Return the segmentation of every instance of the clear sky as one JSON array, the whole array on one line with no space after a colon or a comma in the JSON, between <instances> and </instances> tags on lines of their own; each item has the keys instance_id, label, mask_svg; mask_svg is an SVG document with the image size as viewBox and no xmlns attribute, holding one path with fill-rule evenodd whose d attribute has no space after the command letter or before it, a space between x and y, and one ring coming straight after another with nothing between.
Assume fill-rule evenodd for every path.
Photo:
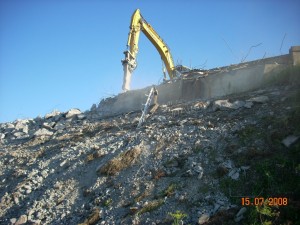
<instances>
[{"instance_id":1,"label":"clear sky","mask_svg":"<svg viewBox=\"0 0 300 225\"><path fill-rule=\"evenodd\" d=\"M170 47L175 63L186 65L193 68L202 68L206 69L238 63L246 56L250 46L261 44L252 49L246 60L251 60L288 53L290 46L300 45L300 1L282 0L265 1L253 0L202 1L198 0L146 0L142 1L126 0L45 0L41 1L31 0L0 0L0 122L14 121L19 118L33 118L44 115L56 109L63 112L71 108L78 108L83 111L90 109L93 103L99 103L102 98L110 97L121 92L123 77L123 71L121 61L124 57L123 52L126 48L127 38L131 16L135 9L139 8L143 16L154 28ZM162 79L162 62L158 53L142 33L141 35L138 58L138 66L134 73L131 85L133 89L141 88L153 84L158 84Z\"/></svg>"}]
</instances>

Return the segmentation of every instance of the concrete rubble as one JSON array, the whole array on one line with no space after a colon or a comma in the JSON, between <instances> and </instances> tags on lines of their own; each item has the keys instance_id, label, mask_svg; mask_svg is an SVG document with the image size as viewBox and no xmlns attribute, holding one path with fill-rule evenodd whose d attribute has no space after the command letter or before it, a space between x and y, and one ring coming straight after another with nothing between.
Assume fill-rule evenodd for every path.
<instances>
[{"instance_id":1,"label":"concrete rubble","mask_svg":"<svg viewBox=\"0 0 300 225\"><path fill-rule=\"evenodd\" d=\"M286 147L289 147L299 139L299 138L298 136L290 135L288 136L284 139L283 138L282 142Z\"/></svg>"},{"instance_id":2,"label":"concrete rubble","mask_svg":"<svg viewBox=\"0 0 300 225\"><path fill-rule=\"evenodd\" d=\"M243 219L244 215L244 214L247 210L247 208L246 207L242 207L236 215L235 218L235 222L239 222Z\"/></svg>"},{"instance_id":3,"label":"concrete rubble","mask_svg":"<svg viewBox=\"0 0 300 225\"><path fill-rule=\"evenodd\" d=\"M172 224L169 213L179 210L187 214L183 224L207 224L222 212L233 212L230 221L234 224L240 224L246 213L246 208L231 201L227 193L228 187L222 187L222 182L227 179L237 181L252 171L251 163L244 161L236 161L236 156L245 154L253 157L249 149L258 149L267 148L269 141L258 137L247 141L252 131L249 127L254 127L258 130L273 131L275 126L271 124L263 126L266 117L282 118L294 107L287 101L278 101L278 96L271 93L276 92L287 99L298 90L294 87L286 88L278 86L263 89L259 92L250 92L218 98L192 101L170 105L162 105L144 121L140 129L136 130L141 114L140 110L112 117L100 118L95 104L90 111L82 112L76 108L64 113L55 111L43 117L0 124L0 224ZM296 134L283 139L283 145L289 146L299 140Z\"/></svg>"}]
</instances>

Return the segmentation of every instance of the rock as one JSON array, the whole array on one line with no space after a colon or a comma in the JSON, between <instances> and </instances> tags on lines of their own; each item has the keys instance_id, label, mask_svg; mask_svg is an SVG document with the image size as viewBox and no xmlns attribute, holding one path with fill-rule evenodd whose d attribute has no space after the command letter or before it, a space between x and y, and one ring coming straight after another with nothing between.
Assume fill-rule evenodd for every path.
<instances>
[{"instance_id":1,"label":"rock","mask_svg":"<svg viewBox=\"0 0 300 225\"><path fill-rule=\"evenodd\" d=\"M30 225L40 225L41 224L41 220L37 219L39 220L30 220L28 221L32 224Z\"/></svg>"},{"instance_id":2,"label":"rock","mask_svg":"<svg viewBox=\"0 0 300 225\"><path fill-rule=\"evenodd\" d=\"M157 116L156 119L160 122L165 122L167 120L165 116Z\"/></svg>"},{"instance_id":3,"label":"rock","mask_svg":"<svg viewBox=\"0 0 300 225\"><path fill-rule=\"evenodd\" d=\"M221 205L217 203L214 204L214 209L212 211L212 215L213 215L220 209Z\"/></svg>"},{"instance_id":4,"label":"rock","mask_svg":"<svg viewBox=\"0 0 300 225\"><path fill-rule=\"evenodd\" d=\"M247 102L244 104L244 107L249 109L253 106L253 102L249 101L245 101Z\"/></svg>"},{"instance_id":5,"label":"rock","mask_svg":"<svg viewBox=\"0 0 300 225\"><path fill-rule=\"evenodd\" d=\"M68 111L66 115L67 120L68 119L71 118L76 115L81 114L81 111L78 109L72 109Z\"/></svg>"},{"instance_id":6,"label":"rock","mask_svg":"<svg viewBox=\"0 0 300 225\"><path fill-rule=\"evenodd\" d=\"M43 181L43 177L41 176L37 176L36 179L37 183L42 183Z\"/></svg>"},{"instance_id":7,"label":"rock","mask_svg":"<svg viewBox=\"0 0 300 225\"><path fill-rule=\"evenodd\" d=\"M53 117L54 117L58 116L62 113L56 110L54 110L54 111L45 115L45 119L49 119Z\"/></svg>"},{"instance_id":8,"label":"rock","mask_svg":"<svg viewBox=\"0 0 300 225\"><path fill-rule=\"evenodd\" d=\"M53 132L50 131L44 128L38 130L33 134L36 136L49 136L53 135Z\"/></svg>"},{"instance_id":9,"label":"rock","mask_svg":"<svg viewBox=\"0 0 300 225\"><path fill-rule=\"evenodd\" d=\"M51 130L55 125L57 123L53 122L49 123L45 122L44 124L43 122L43 126L42 124L43 128L45 128Z\"/></svg>"},{"instance_id":10,"label":"rock","mask_svg":"<svg viewBox=\"0 0 300 225\"><path fill-rule=\"evenodd\" d=\"M28 190L31 190L31 186L29 185L24 185L23 187Z\"/></svg>"},{"instance_id":11,"label":"rock","mask_svg":"<svg viewBox=\"0 0 300 225\"><path fill-rule=\"evenodd\" d=\"M38 213L37 211L36 217L41 220L46 216L40 211Z\"/></svg>"},{"instance_id":12,"label":"rock","mask_svg":"<svg viewBox=\"0 0 300 225\"><path fill-rule=\"evenodd\" d=\"M17 138L15 139L20 139L18 140L23 139L30 137L29 136L29 135L23 132L15 132L13 135Z\"/></svg>"},{"instance_id":13,"label":"rock","mask_svg":"<svg viewBox=\"0 0 300 225\"><path fill-rule=\"evenodd\" d=\"M0 134L0 140L5 138L5 134L1 133Z\"/></svg>"},{"instance_id":14,"label":"rock","mask_svg":"<svg viewBox=\"0 0 300 225\"><path fill-rule=\"evenodd\" d=\"M59 122L55 125L54 129L58 130L62 130L65 129L65 124L61 122Z\"/></svg>"},{"instance_id":15,"label":"rock","mask_svg":"<svg viewBox=\"0 0 300 225\"><path fill-rule=\"evenodd\" d=\"M209 220L210 217L209 214L205 213L201 215L198 221L198 224L201 225L205 223Z\"/></svg>"},{"instance_id":16,"label":"rock","mask_svg":"<svg viewBox=\"0 0 300 225\"><path fill-rule=\"evenodd\" d=\"M15 224L17 220L16 218L11 218L10 220L11 224Z\"/></svg>"},{"instance_id":17,"label":"rock","mask_svg":"<svg viewBox=\"0 0 300 225\"><path fill-rule=\"evenodd\" d=\"M177 107L179 108L172 109L171 112L176 113L178 113L183 112L183 108L181 107Z\"/></svg>"},{"instance_id":18,"label":"rock","mask_svg":"<svg viewBox=\"0 0 300 225\"><path fill-rule=\"evenodd\" d=\"M14 158L13 158L8 161L10 163L11 163L16 159Z\"/></svg>"},{"instance_id":19,"label":"rock","mask_svg":"<svg viewBox=\"0 0 300 225\"><path fill-rule=\"evenodd\" d=\"M21 131L27 134L28 132L28 127L27 123L30 121L27 120L17 120L15 127L15 128L17 131Z\"/></svg>"},{"instance_id":20,"label":"rock","mask_svg":"<svg viewBox=\"0 0 300 225\"><path fill-rule=\"evenodd\" d=\"M14 124L10 123L6 123L6 126L5 131L7 132L11 132L14 128L15 130L15 128Z\"/></svg>"},{"instance_id":21,"label":"rock","mask_svg":"<svg viewBox=\"0 0 300 225\"><path fill-rule=\"evenodd\" d=\"M240 222L243 218L244 216L243 215L247 210L247 208L246 207L242 207L236 215L234 220L236 221L234 222Z\"/></svg>"},{"instance_id":22,"label":"rock","mask_svg":"<svg viewBox=\"0 0 300 225\"><path fill-rule=\"evenodd\" d=\"M180 126L186 125L185 124L189 121L185 119L179 122Z\"/></svg>"},{"instance_id":23,"label":"rock","mask_svg":"<svg viewBox=\"0 0 300 225\"><path fill-rule=\"evenodd\" d=\"M235 166L234 165L232 160L227 160L225 161L221 164L221 165L227 168L227 169L231 169Z\"/></svg>"},{"instance_id":24,"label":"rock","mask_svg":"<svg viewBox=\"0 0 300 225\"><path fill-rule=\"evenodd\" d=\"M219 199L217 200L217 204L221 205L219 206L224 206L225 204L225 202Z\"/></svg>"},{"instance_id":25,"label":"rock","mask_svg":"<svg viewBox=\"0 0 300 225\"><path fill-rule=\"evenodd\" d=\"M67 160L64 160L64 161L60 163L60 167L64 166L66 164Z\"/></svg>"},{"instance_id":26,"label":"rock","mask_svg":"<svg viewBox=\"0 0 300 225\"><path fill-rule=\"evenodd\" d=\"M209 106L211 102L209 101L203 102L201 101L196 103L191 107L194 109L207 109Z\"/></svg>"},{"instance_id":27,"label":"rock","mask_svg":"<svg viewBox=\"0 0 300 225\"><path fill-rule=\"evenodd\" d=\"M198 174L198 179L201 179L203 177L204 171L202 166L200 165L202 164L197 164L199 165L196 165L194 169Z\"/></svg>"},{"instance_id":28,"label":"rock","mask_svg":"<svg viewBox=\"0 0 300 225\"><path fill-rule=\"evenodd\" d=\"M241 166L240 169L244 172L249 169L250 169L250 166Z\"/></svg>"},{"instance_id":29,"label":"rock","mask_svg":"<svg viewBox=\"0 0 300 225\"><path fill-rule=\"evenodd\" d=\"M38 172L38 170L34 169L33 168L32 173L31 171L28 175L28 178L33 178Z\"/></svg>"},{"instance_id":30,"label":"rock","mask_svg":"<svg viewBox=\"0 0 300 225\"><path fill-rule=\"evenodd\" d=\"M24 224L27 222L27 215L21 215L15 224L15 225L19 225Z\"/></svg>"},{"instance_id":31,"label":"rock","mask_svg":"<svg viewBox=\"0 0 300 225\"><path fill-rule=\"evenodd\" d=\"M234 180L237 180L239 177L239 169L235 168L231 170L228 175L230 177Z\"/></svg>"},{"instance_id":32,"label":"rock","mask_svg":"<svg viewBox=\"0 0 300 225\"><path fill-rule=\"evenodd\" d=\"M131 214L135 214L138 210L140 208L136 207L130 207Z\"/></svg>"},{"instance_id":33,"label":"rock","mask_svg":"<svg viewBox=\"0 0 300 225\"><path fill-rule=\"evenodd\" d=\"M79 120L85 119L86 117L86 115L82 114L78 114L77 117Z\"/></svg>"},{"instance_id":34,"label":"rock","mask_svg":"<svg viewBox=\"0 0 300 225\"><path fill-rule=\"evenodd\" d=\"M90 110L91 111L96 111L97 106L95 105L97 104L93 104Z\"/></svg>"},{"instance_id":35,"label":"rock","mask_svg":"<svg viewBox=\"0 0 300 225\"><path fill-rule=\"evenodd\" d=\"M56 182L53 187L55 187L53 188L58 190L62 188L62 185L58 182Z\"/></svg>"},{"instance_id":36,"label":"rock","mask_svg":"<svg viewBox=\"0 0 300 225\"><path fill-rule=\"evenodd\" d=\"M266 103L268 100L269 102L269 100L268 96L259 96L251 98L247 101L249 101L257 103Z\"/></svg>"},{"instance_id":37,"label":"rock","mask_svg":"<svg viewBox=\"0 0 300 225\"><path fill-rule=\"evenodd\" d=\"M14 196L13 199L16 205L17 204L18 206L19 202L19 198L16 196Z\"/></svg>"},{"instance_id":38,"label":"rock","mask_svg":"<svg viewBox=\"0 0 300 225\"><path fill-rule=\"evenodd\" d=\"M232 104L227 100L216 100L215 102L214 100L212 107L213 111L219 110L226 109L230 108Z\"/></svg>"},{"instance_id":39,"label":"rock","mask_svg":"<svg viewBox=\"0 0 300 225\"><path fill-rule=\"evenodd\" d=\"M299 139L299 137L292 135L287 136L284 140L283 138L282 143L283 144L287 147L289 147Z\"/></svg>"},{"instance_id":40,"label":"rock","mask_svg":"<svg viewBox=\"0 0 300 225\"><path fill-rule=\"evenodd\" d=\"M41 173L41 174L45 179L48 175L48 171L47 170L43 170Z\"/></svg>"},{"instance_id":41,"label":"rock","mask_svg":"<svg viewBox=\"0 0 300 225\"><path fill-rule=\"evenodd\" d=\"M245 103L244 101L240 101L238 100L232 103L227 99L225 100L217 100L213 103L212 107L213 111L220 110L237 109L242 107L246 104Z\"/></svg>"},{"instance_id":42,"label":"rock","mask_svg":"<svg viewBox=\"0 0 300 225\"><path fill-rule=\"evenodd\" d=\"M245 104L245 102L243 101L238 100L232 103L232 107L230 108L237 109L243 107Z\"/></svg>"},{"instance_id":43,"label":"rock","mask_svg":"<svg viewBox=\"0 0 300 225\"><path fill-rule=\"evenodd\" d=\"M32 209L31 208L28 212L27 216L28 220L32 220L32 215L36 212Z\"/></svg>"},{"instance_id":44,"label":"rock","mask_svg":"<svg viewBox=\"0 0 300 225\"><path fill-rule=\"evenodd\" d=\"M18 138L24 135L26 133L20 132L16 132L12 134L17 138Z\"/></svg>"}]
</instances>

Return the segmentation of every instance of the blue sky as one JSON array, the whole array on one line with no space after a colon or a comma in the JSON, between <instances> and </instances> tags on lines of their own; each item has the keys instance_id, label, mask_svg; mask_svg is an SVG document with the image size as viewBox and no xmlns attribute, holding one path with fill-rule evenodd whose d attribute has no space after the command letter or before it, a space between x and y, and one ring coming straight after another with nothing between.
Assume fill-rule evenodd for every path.
<instances>
[{"instance_id":1,"label":"blue sky","mask_svg":"<svg viewBox=\"0 0 300 225\"><path fill-rule=\"evenodd\" d=\"M287 54L290 46L300 45L300 31L299 27L300 15L300 1L261 1L257 0L245 1L232 0L224 1L171 0L160 1L106 0L102 1L90 0L50 0L39 1L33 0L0 0L0 122L6 122L21 118L35 118L57 109L64 112L71 108L78 108L84 111L90 108L93 103L98 103L103 98L110 97L121 92L123 73L121 62L124 56L123 52L126 48L127 38L131 16L135 9L140 8L142 15L154 28L170 47L175 63L183 64L191 67L208 69L220 66L239 63L246 55L251 46L261 43L258 47L252 49L246 60L251 60L283 54ZM159 54L146 38L141 33L138 58L138 66L134 73L131 85L133 89L141 88L153 84L158 84L162 79L162 64Z\"/></svg>"}]
</instances>

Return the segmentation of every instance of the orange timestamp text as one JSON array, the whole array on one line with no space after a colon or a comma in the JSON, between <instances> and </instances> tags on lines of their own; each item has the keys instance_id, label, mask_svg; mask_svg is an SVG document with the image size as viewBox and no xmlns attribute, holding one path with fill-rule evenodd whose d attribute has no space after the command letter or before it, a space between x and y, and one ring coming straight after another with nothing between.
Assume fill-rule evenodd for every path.
<instances>
[{"instance_id":1,"label":"orange timestamp text","mask_svg":"<svg viewBox=\"0 0 300 225\"><path fill-rule=\"evenodd\" d=\"M262 197L256 197L252 198L248 197L242 197L241 200L241 204L244 206L258 206L266 204L266 205L271 206L284 206L288 205L288 198L284 197L270 197L266 198Z\"/></svg>"}]
</instances>

